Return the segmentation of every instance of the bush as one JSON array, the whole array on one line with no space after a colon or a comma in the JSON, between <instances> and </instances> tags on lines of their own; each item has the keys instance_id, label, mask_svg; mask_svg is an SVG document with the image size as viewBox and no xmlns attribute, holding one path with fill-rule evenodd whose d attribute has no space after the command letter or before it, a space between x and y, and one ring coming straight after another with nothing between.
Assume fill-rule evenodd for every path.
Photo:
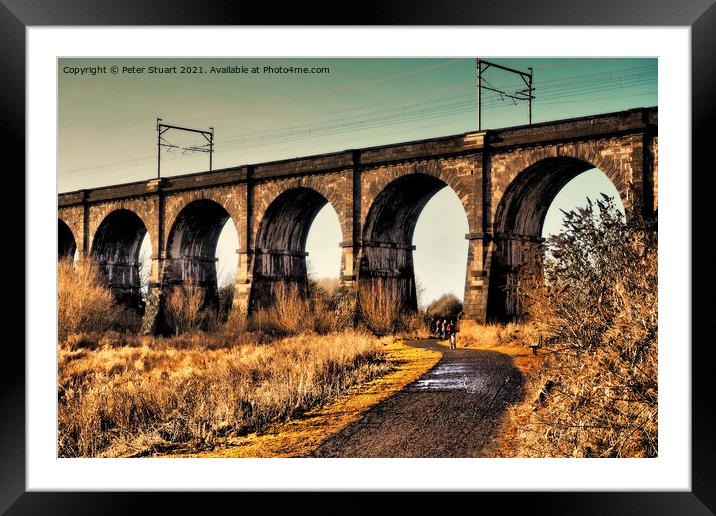
<instances>
[{"instance_id":1,"label":"bush","mask_svg":"<svg viewBox=\"0 0 716 516\"><path fill-rule=\"evenodd\" d=\"M244 310L232 309L228 315L227 319L221 329L224 334L235 336L240 335L248 331L248 313Z\"/></svg>"},{"instance_id":2,"label":"bush","mask_svg":"<svg viewBox=\"0 0 716 516\"><path fill-rule=\"evenodd\" d=\"M177 335L199 331L204 325L207 315L204 302L205 298L204 290L194 282L188 282L182 285L173 287L170 291L167 297L165 307L165 314L167 322L174 332Z\"/></svg>"},{"instance_id":3,"label":"bush","mask_svg":"<svg viewBox=\"0 0 716 516\"><path fill-rule=\"evenodd\" d=\"M310 283L316 287L320 289L328 296L332 296L337 290L340 286L340 278L335 278L323 277L315 280L311 280Z\"/></svg>"},{"instance_id":4,"label":"bush","mask_svg":"<svg viewBox=\"0 0 716 516\"><path fill-rule=\"evenodd\" d=\"M231 313L235 289L233 283L230 283L219 288L218 291L219 306L217 316L222 322L227 320Z\"/></svg>"},{"instance_id":5,"label":"bush","mask_svg":"<svg viewBox=\"0 0 716 516\"><path fill-rule=\"evenodd\" d=\"M440 318L441 319L457 320L459 315L463 312L463 303L453 294L445 294L438 299L430 303L426 311L428 316L432 319Z\"/></svg>"},{"instance_id":6,"label":"bush","mask_svg":"<svg viewBox=\"0 0 716 516\"><path fill-rule=\"evenodd\" d=\"M103 283L98 265L90 259L84 258L79 260L73 265L72 260L61 260L58 264L58 339L60 343L64 342L70 335L83 333L90 334L108 331L113 329L125 331L136 330L139 320L138 314L117 305L114 300L110 291Z\"/></svg>"},{"instance_id":7,"label":"bush","mask_svg":"<svg viewBox=\"0 0 716 516\"><path fill-rule=\"evenodd\" d=\"M657 336L658 332L656 227L634 217L627 224L611 198L604 196L601 200L564 215L565 232L548 239L542 253L535 255L523 265L518 284L521 306L538 331L545 337L545 362L539 373L529 384L535 398L533 405L514 410L513 416L518 427L516 444L519 454L531 456L626 457L657 456Z\"/></svg>"},{"instance_id":8,"label":"bush","mask_svg":"<svg viewBox=\"0 0 716 516\"><path fill-rule=\"evenodd\" d=\"M533 325L527 322L499 324L492 323L488 324L482 324L469 320L461 320L460 325L459 341L465 348L466 346L486 348L504 346L510 346L525 347L537 343L539 339L539 334L536 330Z\"/></svg>"},{"instance_id":9,"label":"bush","mask_svg":"<svg viewBox=\"0 0 716 516\"><path fill-rule=\"evenodd\" d=\"M280 283L274 286L273 306L255 311L250 317L249 326L250 330L263 332L273 336L283 337L287 336L313 333L326 334L336 330L335 311L337 295L331 295L314 281L309 281L306 288L302 289L300 285Z\"/></svg>"},{"instance_id":10,"label":"bush","mask_svg":"<svg viewBox=\"0 0 716 516\"><path fill-rule=\"evenodd\" d=\"M398 328L401 314L402 302L397 283L377 278L360 282L358 288L358 311L360 319L370 331L377 335L385 335L395 332Z\"/></svg>"},{"instance_id":11,"label":"bush","mask_svg":"<svg viewBox=\"0 0 716 516\"><path fill-rule=\"evenodd\" d=\"M399 337L405 339L428 339L430 336L429 320L425 312L418 311L416 312L410 312L401 315L397 328L398 334Z\"/></svg>"}]
</instances>

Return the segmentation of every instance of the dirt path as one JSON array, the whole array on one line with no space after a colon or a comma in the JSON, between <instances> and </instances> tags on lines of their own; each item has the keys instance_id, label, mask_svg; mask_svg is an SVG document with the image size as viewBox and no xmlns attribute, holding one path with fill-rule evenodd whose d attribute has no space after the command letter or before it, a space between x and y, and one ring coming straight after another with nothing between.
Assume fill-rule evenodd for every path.
<instances>
[{"instance_id":1,"label":"dirt path","mask_svg":"<svg viewBox=\"0 0 716 516\"><path fill-rule=\"evenodd\" d=\"M513 366L511 357L497 352L462 348L452 351L429 340L410 342L412 346L442 350L444 356L434 368L403 390L372 408L359 420L324 441L310 456L317 457L480 457L496 433L507 405L519 399L523 379L521 373Z\"/></svg>"}]
</instances>

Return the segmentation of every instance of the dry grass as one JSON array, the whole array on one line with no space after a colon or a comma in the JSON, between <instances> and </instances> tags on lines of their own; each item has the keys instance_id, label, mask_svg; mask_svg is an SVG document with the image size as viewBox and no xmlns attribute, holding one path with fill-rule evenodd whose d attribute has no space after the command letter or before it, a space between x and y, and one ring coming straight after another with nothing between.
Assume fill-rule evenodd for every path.
<instances>
[{"instance_id":1,"label":"dry grass","mask_svg":"<svg viewBox=\"0 0 716 516\"><path fill-rule=\"evenodd\" d=\"M58 408L58 437L59 455L64 457L135 456L169 449L178 444L189 444L194 448L211 445L219 438L263 430L272 423L296 416L345 392L349 387L387 373L392 367L377 339L360 334L345 334L329 336L293 337L265 345L246 344L228 348L208 349L199 343L194 347L182 342L179 349L172 346L173 339L137 339L129 346L120 346L110 341L97 344L96 349L59 347Z\"/></svg>"},{"instance_id":2,"label":"dry grass","mask_svg":"<svg viewBox=\"0 0 716 516\"><path fill-rule=\"evenodd\" d=\"M358 285L357 301L358 315L360 326L378 336L393 335L402 339L429 339L430 333L426 312L405 309L404 300L401 298L397 283L375 279L362 282Z\"/></svg>"},{"instance_id":3,"label":"dry grass","mask_svg":"<svg viewBox=\"0 0 716 516\"><path fill-rule=\"evenodd\" d=\"M271 307L258 310L248 319L248 329L277 337L315 333L322 334L328 334L336 329L335 316L330 297L324 290L314 284L310 284L307 293L303 293L298 285L279 283L274 290L274 302Z\"/></svg>"},{"instance_id":4,"label":"dry grass","mask_svg":"<svg viewBox=\"0 0 716 516\"><path fill-rule=\"evenodd\" d=\"M58 332L60 341L64 340L71 334L90 331L101 331L110 329L113 322L113 314L114 302L110 292L102 286L98 266L89 260L83 259L78 261L74 267L70 260L61 260L58 265Z\"/></svg>"},{"instance_id":5,"label":"dry grass","mask_svg":"<svg viewBox=\"0 0 716 516\"><path fill-rule=\"evenodd\" d=\"M368 410L383 400L393 395L417 379L434 366L443 355L436 351L407 346L401 341L386 336L381 340L388 361L392 364L392 372L363 383L355 384L345 393L326 405L309 411L298 418L270 425L265 432L218 440L215 448L202 452L187 452L173 453L168 456L177 457L304 457L321 444L324 439L340 431L351 423L357 420Z\"/></svg>"},{"instance_id":6,"label":"dry grass","mask_svg":"<svg viewBox=\"0 0 716 516\"><path fill-rule=\"evenodd\" d=\"M186 284L172 288L167 297L165 305L165 314L167 322L177 335L193 332L200 330L204 323L206 315L204 309L204 294L202 289L196 284L188 281Z\"/></svg>"},{"instance_id":7,"label":"dry grass","mask_svg":"<svg viewBox=\"0 0 716 516\"><path fill-rule=\"evenodd\" d=\"M364 410L411 382L439 360L439 352L407 348L390 337L379 338L351 331L336 334L336 317L346 293L328 292L327 287L311 281L307 289L299 291L296 285L278 286L275 305L250 317L237 312L226 317L232 291L220 292L220 310L207 310L203 289L190 283L174 288L167 298L165 315L177 336L167 338L135 335L122 325L124 310L114 302L108 289L103 286L97 266L86 260L75 269L69 264L60 263L60 323L62 336L58 348L58 447L60 457L143 456L169 452L210 449L220 443L244 439L248 433L260 441L268 428L297 428L295 418L309 412L308 427L290 432L262 451L254 446L257 456L286 453L292 445L295 454L358 417ZM427 337L423 314L400 314L396 308L392 328L402 330L404 337ZM338 397L340 401L326 409L320 408ZM389 379L381 379L392 371Z\"/></svg>"},{"instance_id":8,"label":"dry grass","mask_svg":"<svg viewBox=\"0 0 716 516\"><path fill-rule=\"evenodd\" d=\"M529 345L538 342L539 338L539 334L534 325L528 323L486 324L482 324L469 320L460 320L460 331L458 334L458 347L472 347L484 349L490 349L500 347L522 347L529 350Z\"/></svg>"},{"instance_id":9,"label":"dry grass","mask_svg":"<svg viewBox=\"0 0 716 516\"><path fill-rule=\"evenodd\" d=\"M217 291L218 302L213 305L206 301L206 289L194 282L189 281L180 285L174 286L167 295L164 312L168 326L172 329L176 336L204 331L212 333L238 327L238 319L234 316L228 325L228 320L231 316L231 308L234 286L228 284Z\"/></svg>"},{"instance_id":10,"label":"dry grass","mask_svg":"<svg viewBox=\"0 0 716 516\"><path fill-rule=\"evenodd\" d=\"M102 282L98 265L90 259L80 259L73 265L72 260L61 260L58 264L58 339L62 342L73 334L114 330L136 330L140 322L138 315L117 305L114 301L110 292Z\"/></svg>"},{"instance_id":11,"label":"dry grass","mask_svg":"<svg viewBox=\"0 0 716 516\"><path fill-rule=\"evenodd\" d=\"M424 312L419 311L417 312L402 313L395 327L395 336L400 339L406 340L423 339L427 339L431 336L427 317Z\"/></svg>"},{"instance_id":12,"label":"dry grass","mask_svg":"<svg viewBox=\"0 0 716 516\"><path fill-rule=\"evenodd\" d=\"M333 278L329 277L323 277L315 280L315 284L329 295L333 295L336 291L340 285L340 279L336 277Z\"/></svg>"},{"instance_id":13,"label":"dry grass","mask_svg":"<svg viewBox=\"0 0 716 516\"><path fill-rule=\"evenodd\" d=\"M378 278L365 280L359 283L358 290L358 308L360 321L372 332L377 335L387 335L393 333L398 329L402 308L402 300L396 283Z\"/></svg>"},{"instance_id":14,"label":"dry grass","mask_svg":"<svg viewBox=\"0 0 716 516\"><path fill-rule=\"evenodd\" d=\"M306 317L310 314L310 301L301 294L297 285L287 285L280 282L274 289L273 305L268 308L263 308L253 313L250 320L250 327L255 330L278 336L293 335L304 332L313 332L313 327L312 321L306 321Z\"/></svg>"}]
</instances>

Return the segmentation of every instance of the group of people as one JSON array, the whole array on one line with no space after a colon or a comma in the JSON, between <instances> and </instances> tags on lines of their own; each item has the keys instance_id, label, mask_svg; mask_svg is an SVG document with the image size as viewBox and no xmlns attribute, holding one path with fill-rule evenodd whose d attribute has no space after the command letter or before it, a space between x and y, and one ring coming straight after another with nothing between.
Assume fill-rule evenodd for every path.
<instances>
[{"instance_id":1,"label":"group of people","mask_svg":"<svg viewBox=\"0 0 716 516\"><path fill-rule=\"evenodd\" d=\"M433 326L436 338L440 340L450 339L450 349L456 349L456 333L459 332L459 326L458 322L451 319L438 319L434 321Z\"/></svg>"}]
</instances>

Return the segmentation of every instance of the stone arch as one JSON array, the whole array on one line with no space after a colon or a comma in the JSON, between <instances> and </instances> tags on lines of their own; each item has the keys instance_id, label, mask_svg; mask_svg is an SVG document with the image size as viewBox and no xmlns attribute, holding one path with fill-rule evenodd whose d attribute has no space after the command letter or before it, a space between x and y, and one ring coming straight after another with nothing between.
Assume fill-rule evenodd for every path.
<instances>
[{"instance_id":1,"label":"stone arch","mask_svg":"<svg viewBox=\"0 0 716 516\"><path fill-rule=\"evenodd\" d=\"M593 168L598 168L612 181L619 192L626 210L630 199L629 184L607 159L601 158L595 153L583 153L581 159L565 154L522 162L528 164L517 174L510 174L510 182L501 197L494 211L492 252L487 267L489 282L487 309L487 320L506 322L518 318L520 314L515 289L516 281L515 270L526 257L528 250L542 241L541 234L547 211L560 190L570 181L580 174Z\"/></svg>"},{"instance_id":2,"label":"stone arch","mask_svg":"<svg viewBox=\"0 0 716 516\"><path fill-rule=\"evenodd\" d=\"M473 200L473 179L477 169L482 167L477 163L479 157L454 161L446 159L440 160L419 161L381 167L363 173L368 181L366 187L367 191L362 206L362 215L361 220L365 223L369 211L376 199L391 183L403 177L414 175L424 175L433 177L452 189L460 200L467 216L470 232L475 232L474 221L475 202Z\"/></svg>"},{"instance_id":3,"label":"stone arch","mask_svg":"<svg viewBox=\"0 0 716 516\"><path fill-rule=\"evenodd\" d=\"M113 294L118 301L130 307L143 308L140 279L140 251L143 239L147 233L147 229L142 219L133 211L121 208L111 211L100 223L92 240L91 256L98 263L102 275Z\"/></svg>"},{"instance_id":4,"label":"stone arch","mask_svg":"<svg viewBox=\"0 0 716 516\"><path fill-rule=\"evenodd\" d=\"M338 217L342 234L345 238L352 233L353 205L351 201L352 183L348 175L340 173L334 173L315 176L306 176L290 179L260 183L256 185L255 196L255 222L253 226L253 242L258 237L258 231L269 208L279 197L290 191L300 189L307 189L312 190L319 194L332 206Z\"/></svg>"},{"instance_id":5,"label":"stone arch","mask_svg":"<svg viewBox=\"0 0 716 516\"><path fill-rule=\"evenodd\" d=\"M140 219L149 234L151 240L152 248L156 250L158 231L157 217L158 207L157 197L150 197L126 198L103 202L93 203L88 206L87 233L88 240L87 245L87 251L91 252L99 227L112 212L122 210L130 211Z\"/></svg>"},{"instance_id":6,"label":"stone arch","mask_svg":"<svg viewBox=\"0 0 716 516\"><path fill-rule=\"evenodd\" d=\"M167 230L164 235L163 248L168 250L171 230L175 225L180 215L188 207L197 201L208 201L216 204L226 211L236 227L238 233L242 217L247 217L243 199L246 197L246 185L232 185L227 187L223 187L193 190L185 191L168 195L165 200L164 221L164 226Z\"/></svg>"},{"instance_id":7,"label":"stone arch","mask_svg":"<svg viewBox=\"0 0 716 516\"><path fill-rule=\"evenodd\" d=\"M72 260L77 249L76 240L70 228L63 220L58 218L58 234L57 238L58 242L58 259L68 259Z\"/></svg>"},{"instance_id":8,"label":"stone arch","mask_svg":"<svg viewBox=\"0 0 716 516\"><path fill-rule=\"evenodd\" d=\"M63 206L58 209L58 219L68 227L72 235L78 252L81 255L88 251L85 247L85 227L84 206L80 205L71 205L69 206Z\"/></svg>"},{"instance_id":9,"label":"stone arch","mask_svg":"<svg viewBox=\"0 0 716 516\"><path fill-rule=\"evenodd\" d=\"M316 189L298 186L284 190L273 198L262 212L257 224L254 251L253 281L250 299L250 310L271 306L274 301L278 285L296 285L303 294L307 285L307 273L305 245L310 228L317 214L326 204L330 204L329 199Z\"/></svg>"},{"instance_id":10,"label":"stone arch","mask_svg":"<svg viewBox=\"0 0 716 516\"><path fill-rule=\"evenodd\" d=\"M495 210L500 206L502 196L526 172L532 170L541 163L548 162L547 160L554 159L553 163L559 163L561 158L572 159L589 165L585 170L592 168L597 168L607 176L617 189L627 213L634 203L634 194L632 190L632 173L624 164L617 162L610 157L611 149L607 142L588 142L581 143L553 145L528 149L518 149L506 164L504 172L500 174L500 182L494 181L493 190L493 200L498 204L493 204L493 214L496 218ZM580 172L576 173L566 181L556 192Z\"/></svg>"},{"instance_id":11,"label":"stone arch","mask_svg":"<svg viewBox=\"0 0 716 516\"><path fill-rule=\"evenodd\" d=\"M170 289L175 285L182 285L190 282L197 285L204 290L206 303L216 303L218 299L216 250L220 234L230 216L229 212L220 204L212 199L200 198L188 203L176 214L167 236L166 257L163 278L164 289Z\"/></svg>"},{"instance_id":12,"label":"stone arch","mask_svg":"<svg viewBox=\"0 0 716 516\"><path fill-rule=\"evenodd\" d=\"M372 197L372 202L367 210L362 229L361 249L358 260L358 271L359 289L370 288L370 296L381 295L390 296L392 301L398 303L403 311L413 311L417 309L417 298L412 251L416 248L412 245L414 231L419 217L428 201L439 191L446 187L452 187L437 174L412 173L400 175L387 183L382 179L377 184L382 186L382 190ZM464 193L456 192L465 209L468 196Z\"/></svg>"}]
</instances>

